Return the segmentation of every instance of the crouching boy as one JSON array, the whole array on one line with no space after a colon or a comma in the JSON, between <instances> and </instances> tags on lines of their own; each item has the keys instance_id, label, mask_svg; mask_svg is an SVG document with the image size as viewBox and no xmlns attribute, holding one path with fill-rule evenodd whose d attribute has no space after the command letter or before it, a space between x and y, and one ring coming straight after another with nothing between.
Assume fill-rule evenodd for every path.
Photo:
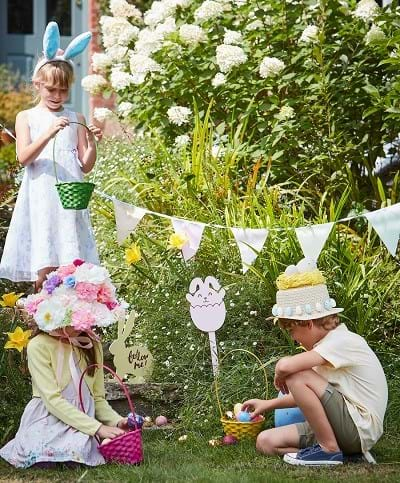
<instances>
[{"instance_id":1,"label":"crouching boy","mask_svg":"<svg viewBox=\"0 0 400 483\"><path fill-rule=\"evenodd\" d=\"M274 383L276 388L286 395L281 398L266 400L252 399L245 402L242 407L252 411L252 416L277 409L299 406L307 421L262 431L257 438L257 449L266 455L284 455L284 462L295 465L335 465L343 463L343 455L352 455L362 453L366 455L382 434L388 393L385 375L378 359L363 337L348 330L344 323L340 323L338 315L343 309L337 308L334 300L329 296L324 277L312 260L304 259L295 266L289 266L277 280L277 302L272 311L273 315L278 318L280 327L289 331L291 337L305 348L306 352L280 359L276 365Z\"/></svg>"}]
</instances>

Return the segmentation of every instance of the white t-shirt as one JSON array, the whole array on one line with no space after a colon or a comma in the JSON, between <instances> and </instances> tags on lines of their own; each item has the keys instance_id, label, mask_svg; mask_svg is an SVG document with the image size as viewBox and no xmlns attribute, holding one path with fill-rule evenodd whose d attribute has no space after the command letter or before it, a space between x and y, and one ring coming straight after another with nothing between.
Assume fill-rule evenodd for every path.
<instances>
[{"instance_id":1,"label":"white t-shirt","mask_svg":"<svg viewBox=\"0 0 400 483\"><path fill-rule=\"evenodd\" d=\"M387 404L388 392L385 374L378 359L363 337L348 330L346 325L342 323L314 345L313 349L330 363L315 367L316 372L322 376L343 395L350 414L358 430L363 451L369 450L377 441L383 433L383 422Z\"/></svg>"}]
</instances>

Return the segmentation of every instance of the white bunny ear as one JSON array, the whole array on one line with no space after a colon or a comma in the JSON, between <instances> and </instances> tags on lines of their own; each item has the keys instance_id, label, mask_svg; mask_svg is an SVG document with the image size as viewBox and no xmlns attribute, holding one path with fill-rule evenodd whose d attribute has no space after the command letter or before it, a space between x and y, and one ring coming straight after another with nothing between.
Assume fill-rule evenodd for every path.
<instances>
[{"instance_id":1,"label":"white bunny ear","mask_svg":"<svg viewBox=\"0 0 400 483\"><path fill-rule=\"evenodd\" d=\"M43 41L43 51L45 58L49 60L53 59L57 52L60 47L60 35L58 26L56 22L50 22L47 26L44 34Z\"/></svg>"},{"instance_id":2,"label":"white bunny ear","mask_svg":"<svg viewBox=\"0 0 400 483\"><path fill-rule=\"evenodd\" d=\"M78 55L83 52L90 42L92 36L91 32L84 32L71 41L67 47L65 51L63 56L66 61Z\"/></svg>"},{"instance_id":3,"label":"white bunny ear","mask_svg":"<svg viewBox=\"0 0 400 483\"><path fill-rule=\"evenodd\" d=\"M218 280L211 276L207 276L204 282L205 285L218 291L221 287L221 286Z\"/></svg>"},{"instance_id":4,"label":"white bunny ear","mask_svg":"<svg viewBox=\"0 0 400 483\"><path fill-rule=\"evenodd\" d=\"M195 277L191 282L189 287L189 291L192 295L193 294L203 286L203 282L201 278Z\"/></svg>"}]
</instances>

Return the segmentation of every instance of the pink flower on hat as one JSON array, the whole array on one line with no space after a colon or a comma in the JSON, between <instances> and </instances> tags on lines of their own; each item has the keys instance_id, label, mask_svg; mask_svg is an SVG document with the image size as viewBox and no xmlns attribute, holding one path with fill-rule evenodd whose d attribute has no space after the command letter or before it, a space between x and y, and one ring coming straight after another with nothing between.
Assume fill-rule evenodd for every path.
<instances>
[{"instance_id":1,"label":"pink flower on hat","mask_svg":"<svg viewBox=\"0 0 400 483\"><path fill-rule=\"evenodd\" d=\"M41 296L38 297L34 299L32 297L30 300L25 303L24 308L29 315L34 315L36 312L39 304L44 300L45 300L45 297Z\"/></svg>"},{"instance_id":2,"label":"pink flower on hat","mask_svg":"<svg viewBox=\"0 0 400 483\"><path fill-rule=\"evenodd\" d=\"M87 302L93 302L97 300L97 296L99 288L98 286L91 283L85 282L81 282L77 283L75 288L78 298Z\"/></svg>"},{"instance_id":3,"label":"pink flower on hat","mask_svg":"<svg viewBox=\"0 0 400 483\"><path fill-rule=\"evenodd\" d=\"M102 284L98 292L97 297L97 301L101 303L106 304L114 301L115 296L114 293L111 287L107 285L103 284Z\"/></svg>"},{"instance_id":4,"label":"pink flower on hat","mask_svg":"<svg viewBox=\"0 0 400 483\"><path fill-rule=\"evenodd\" d=\"M76 267L81 265L85 263L84 260L80 259L76 259L73 261L73 265L76 266Z\"/></svg>"},{"instance_id":5,"label":"pink flower on hat","mask_svg":"<svg viewBox=\"0 0 400 483\"><path fill-rule=\"evenodd\" d=\"M84 310L77 310L72 313L72 324L71 324L76 330L85 331L91 329L92 326L95 325L96 321L94 316L88 311Z\"/></svg>"},{"instance_id":6,"label":"pink flower on hat","mask_svg":"<svg viewBox=\"0 0 400 483\"><path fill-rule=\"evenodd\" d=\"M60 266L57 271L58 276L64 279L66 277L74 273L76 269L76 267L74 264L70 264L68 265Z\"/></svg>"}]
</instances>

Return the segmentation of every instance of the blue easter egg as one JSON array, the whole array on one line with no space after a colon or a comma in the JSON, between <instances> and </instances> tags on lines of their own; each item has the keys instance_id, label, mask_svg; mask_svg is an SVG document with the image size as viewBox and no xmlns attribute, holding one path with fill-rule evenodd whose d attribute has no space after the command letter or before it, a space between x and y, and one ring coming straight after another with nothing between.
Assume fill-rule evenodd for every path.
<instances>
[{"instance_id":1,"label":"blue easter egg","mask_svg":"<svg viewBox=\"0 0 400 483\"><path fill-rule=\"evenodd\" d=\"M274 412L274 419L275 427L278 427L297 423L304 422L305 418L301 410L298 407L277 409ZM280 392L278 395L278 399L284 395Z\"/></svg>"},{"instance_id":2,"label":"blue easter egg","mask_svg":"<svg viewBox=\"0 0 400 483\"><path fill-rule=\"evenodd\" d=\"M251 416L249 412L245 411L240 411L237 416L237 420L240 422L250 422L251 420Z\"/></svg>"},{"instance_id":3,"label":"blue easter egg","mask_svg":"<svg viewBox=\"0 0 400 483\"><path fill-rule=\"evenodd\" d=\"M131 429L135 429L136 427L134 420L133 414L129 412L128 417L128 425ZM144 421L144 417L138 414L135 414L135 418L137 425L138 428L141 428L143 425Z\"/></svg>"}]
</instances>

